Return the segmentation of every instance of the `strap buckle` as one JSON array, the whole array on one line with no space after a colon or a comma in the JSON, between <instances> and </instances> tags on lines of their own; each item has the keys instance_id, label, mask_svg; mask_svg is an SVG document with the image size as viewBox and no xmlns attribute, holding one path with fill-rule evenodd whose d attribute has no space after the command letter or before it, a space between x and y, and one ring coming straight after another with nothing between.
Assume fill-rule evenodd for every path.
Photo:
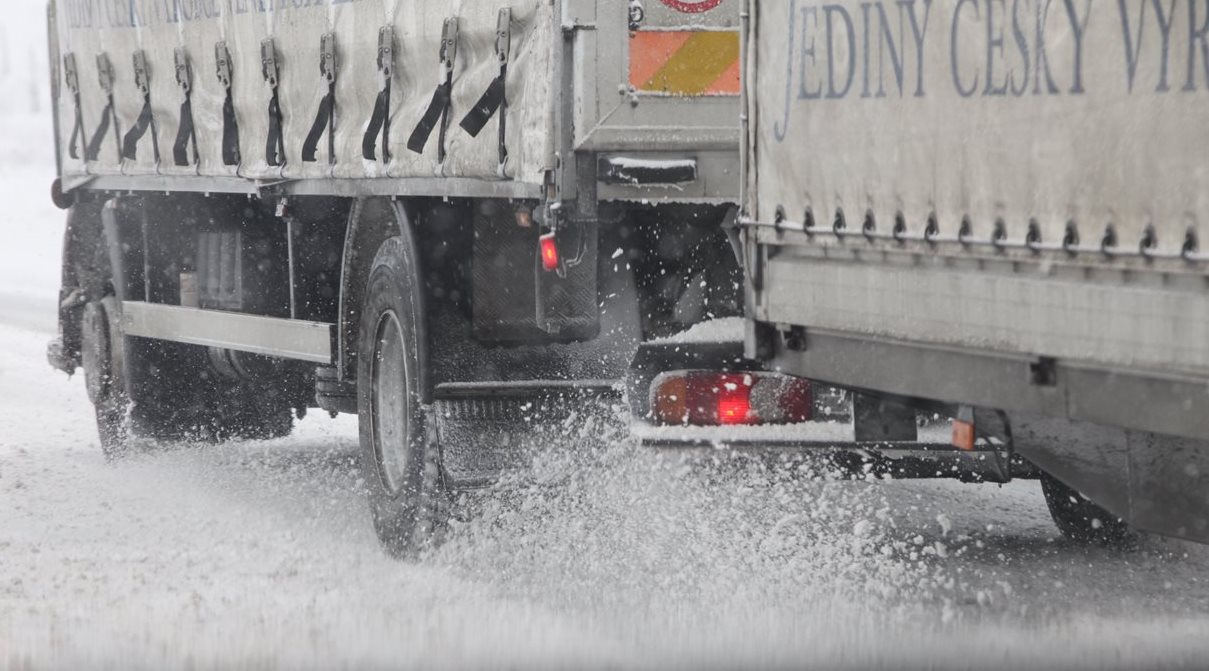
<instances>
[{"instance_id":1,"label":"strap buckle","mask_svg":"<svg viewBox=\"0 0 1209 671\"><path fill-rule=\"evenodd\" d=\"M262 74L269 87L274 89L278 88L279 74L274 38L269 38L261 41L261 52Z\"/></svg>"},{"instance_id":2,"label":"strap buckle","mask_svg":"<svg viewBox=\"0 0 1209 671\"><path fill-rule=\"evenodd\" d=\"M457 17L450 17L444 20L442 32L442 39L439 53L444 72L447 77L451 77L453 72L456 55L459 30L459 25Z\"/></svg>"},{"instance_id":3,"label":"strap buckle","mask_svg":"<svg viewBox=\"0 0 1209 671\"><path fill-rule=\"evenodd\" d=\"M329 85L335 83L337 66L336 57L336 34L333 32L328 32L321 36L320 59L320 68L321 76L327 81Z\"/></svg>"},{"instance_id":4,"label":"strap buckle","mask_svg":"<svg viewBox=\"0 0 1209 671\"><path fill-rule=\"evenodd\" d=\"M112 95L114 86L114 81L115 77L112 63L107 54L103 52L97 55L98 78L100 86L107 94Z\"/></svg>"},{"instance_id":5,"label":"strap buckle","mask_svg":"<svg viewBox=\"0 0 1209 671\"><path fill-rule=\"evenodd\" d=\"M511 35L511 9L507 7L499 9L497 21L495 48L496 53L501 65L508 64L510 57Z\"/></svg>"},{"instance_id":6,"label":"strap buckle","mask_svg":"<svg viewBox=\"0 0 1209 671\"><path fill-rule=\"evenodd\" d=\"M78 95L80 91L79 77L76 57L74 53L67 53L64 57L64 74L66 85L73 95Z\"/></svg>"},{"instance_id":7,"label":"strap buckle","mask_svg":"<svg viewBox=\"0 0 1209 671\"><path fill-rule=\"evenodd\" d=\"M388 78L392 76L394 65L394 54L395 42L394 29L392 25L387 25L380 28L378 39L377 62L377 67L381 74Z\"/></svg>"},{"instance_id":8,"label":"strap buckle","mask_svg":"<svg viewBox=\"0 0 1209 671\"><path fill-rule=\"evenodd\" d=\"M132 57L135 82L136 86L144 96L148 95L150 87L149 79L149 70L146 52L140 49L134 52Z\"/></svg>"},{"instance_id":9,"label":"strap buckle","mask_svg":"<svg viewBox=\"0 0 1209 671\"><path fill-rule=\"evenodd\" d=\"M179 47L174 50L175 76L176 80L183 92L187 95L190 93L192 84L192 67L186 51L183 47Z\"/></svg>"},{"instance_id":10,"label":"strap buckle","mask_svg":"<svg viewBox=\"0 0 1209 671\"><path fill-rule=\"evenodd\" d=\"M217 77L224 88L229 90L232 85L232 67L230 54L225 41L218 41L215 46L215 51L216 71Z\"/></svg>"}]
</instances>

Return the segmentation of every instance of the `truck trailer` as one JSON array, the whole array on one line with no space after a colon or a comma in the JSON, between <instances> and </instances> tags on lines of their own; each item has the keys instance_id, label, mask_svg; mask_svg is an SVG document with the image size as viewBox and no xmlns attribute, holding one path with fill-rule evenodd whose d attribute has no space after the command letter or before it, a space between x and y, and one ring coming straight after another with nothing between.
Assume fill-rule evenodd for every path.
<instances>
[{"instance_id":1,"label":"truck trailer","mask_svg":"<svg viewBox=\"0 0 1209 671\"><path fill-rule=\"evenodd\" d=\"M900 407L932 409L956 418L951 442L962 450L990 455L1002 463L1021 458L1041 469L1042 486L1057 525L1072 538L1114 540L1136 529L1209 542L1209 256L1203 244L1209 230L1209 4L1196 0L1169 3L1017 0L748 1L744 8L742 241L747 302L746 354L767 366L868 394Z\"/></svg>"}]
</instances>

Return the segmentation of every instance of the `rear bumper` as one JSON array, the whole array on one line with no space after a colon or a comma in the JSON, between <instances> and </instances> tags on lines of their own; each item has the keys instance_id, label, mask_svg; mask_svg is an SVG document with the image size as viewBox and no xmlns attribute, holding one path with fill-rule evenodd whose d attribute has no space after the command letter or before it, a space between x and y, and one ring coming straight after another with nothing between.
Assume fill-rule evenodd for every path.
<instances>
[{"instance_id":1,"label":"rear bumper","mask_svg":"<svg viewBox=\"0 0 1209 671\"><path fill-rule=\"evenodd\" d=\"M1006 482L1016 478L1036 478L1040 474L1037 468L1016 454L1006 457L994 449L959 450L944 439L944 431L938 427L922 430L921 441L853 441L851 424L831 422L808 422L802 424L782 426L700 427L662 427L636 422L631 431L644 447L669 450L714 450L752 453L801 461L812 460L847 472L894 478L933 478L956 479L968 482Z\"/></svg>"}]
</instances>

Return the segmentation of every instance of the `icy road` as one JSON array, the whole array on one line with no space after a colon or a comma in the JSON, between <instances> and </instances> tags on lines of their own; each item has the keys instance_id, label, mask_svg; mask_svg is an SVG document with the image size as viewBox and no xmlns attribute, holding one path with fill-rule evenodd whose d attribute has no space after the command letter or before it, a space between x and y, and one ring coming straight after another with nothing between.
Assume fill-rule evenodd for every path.
<instances>
[{"instance_id":1,"label":"icy road","mask_svg":"<svg viewBox=\"0 0 1209 671\"><path fill-rule=\"evenodd\" d=\"M47 138L41 121L8 123L0 167L0 591L0 668L436 668L816 666L822 668L1209 667L1209 549L1153 538L1130 552L1080 548L1057 537L1035 481L1000 487L938 482L860 482L815 478L716 459L693 465L635 448L618 425L604 447L588 447L584 427L570 427L540 481L485 495L476 514L453 527L448 542L413 565L389 560L375 542L356 466L355 420L311 415L288 440L215 446L181 445L109 465L101 456L81 376L70 380L47 367L42 352L53 330L58 244L64 218L45 198L52 166L19 138Z\"/></svg>"}]
</instances>

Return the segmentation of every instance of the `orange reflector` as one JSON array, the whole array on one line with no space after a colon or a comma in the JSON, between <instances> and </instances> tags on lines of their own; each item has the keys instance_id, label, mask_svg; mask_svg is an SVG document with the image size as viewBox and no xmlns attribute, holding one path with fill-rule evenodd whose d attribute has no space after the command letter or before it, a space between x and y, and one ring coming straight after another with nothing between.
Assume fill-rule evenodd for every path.
<instances>
[{"instance_id":1,"label":"orange reflector","mask_svg":"<svg viewBox=\"0 0 1209 671\"><path fill-rule=\"evenodd\" d=\"M971 451L975 448L975 425L971 422L965 421L955 418L952 422L952 436L951 441L952 445L962 450Z\"/></svg>"},{"instance_id":2,"label":"orange reflector","mask_svg":"<svg viewBox=\"0 0 1209 671\"><path fill-rule=\"evenodd\" d=\"M631 33L629 54L630 82L634 89L646 93L682 96L737 95L740 89L740 37L738 31L642 30Z\"/></svg>"},{"instance_id":3,"label":"orange reflector","mask_svg":"<svg viewBox=\"0 0 1209 671\"><path fill-rule=\"evenodd\" d=\"M548 272L556 270L559 265L559 254L554 232L540 236L539 241L539 246L543 269Z\"/></svg>"}]
</instances>

